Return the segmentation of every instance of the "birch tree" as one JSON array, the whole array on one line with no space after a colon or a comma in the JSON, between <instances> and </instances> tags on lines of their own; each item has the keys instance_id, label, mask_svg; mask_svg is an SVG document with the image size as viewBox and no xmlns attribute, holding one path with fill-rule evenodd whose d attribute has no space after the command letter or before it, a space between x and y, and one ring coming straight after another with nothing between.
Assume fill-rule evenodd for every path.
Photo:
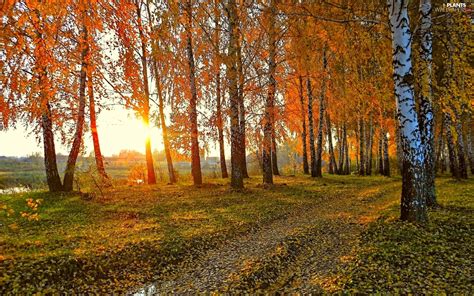
<instances>
[{"instance_id":1,"label":"birch tree","mask_svg":"<svg viewBox=\"0 0 474 296\"><path fill-rule=\"evenodd\" d=\"M215 69L216 99L216 121L218 133L219 153L220 158L221 176L223 178L228 178L227 166L225 158L224 135L222 107L221 84L221 75L220 46L219 48L220 40L220 34L221 26L219 21L220 15L219 2L215 0L214 5L214 19L215 30L214 34L215 50L215 57L214 65Z\"/></svg>"},{"instance_id":2,"label":"birch tree","mask_svg":"<svg viewBox=\"0 0 474 296\"><path fill-rule=\"evenodd\" d=\"M85 22L87 12L83 8L79 16L82 21L82 33L80 45L80 58L81 64L80 69L79 86L78 106L76 124L76 128L71 149L68 158L65 173L63 184L63 191L72 191L74 179L75 169L77 158L79 154L82 141L85 117L86 93L86 84L88 63L87 62L87 55L89 55L88 36L88 31Z\"/></svg>"},{"instance_id":3,"label":"birch tree","mask_svg":"<svg viewBox=\"0 0 474 296\"><path fill-rule=\"evenodd\" d=\"M316 154L315 173L315 177L322 177L322 160L323 138L323 129L325 109L326 85L327 56L327 45L323 49L323 63L322 61L323 67L323 76L322 80L321 91L319 99L319 109L318 128L317 143Z\"/></svg>"},{"instance_id":4,"label":"birch tree","mask_svg":"<svg viewBox=\"0 0 474 296\"><path fill-rule=\"evenodd\" d=\"M387 132L385 131L384 130L383 137L383 175L389 177L390 177L390 165L388 147L388 141Z\"/></svg>"},{"instance_id":5,"label":"birch tree","mask_svg":"<svg viewBox=\"0 0 474 296\"><path fill-rule=\"evenodd\" d=\"M418 78L420 82L419 95L418 93L420 109L419 107L421 137L424 148L425 156L425 175L426 179L425 196L428 206L432 206L436 205L435 185L434 152L434 116L432 98L432 53L433 49L432 40L432 9L431 0L420 0L419 12L420 14L420 28L419 32L421 41L419 48L420 62L418 68L419 69Z\"/></svg>"},{"instance_id":6,"label":"birch tree","mask_svg":"<svg viewBox=\"0 0 474 296\"><path fill-rule=\"evenodd\" d=\"M276 10L274 1L271 1L267 10L268 18L268 44L269 48L268 67L268 93L266 98L264 120L264 128L263 151L262 159L263 165L263 180L264 184L273 184L272 155L272 143L273 121L272 123L274 108L274 104L276 88L276 63L275 59L276 53L275 20L276 14Z\"/></svg>"},{"instance_id":7,"label":"birch tree","mask_svg":"<svg viewBox=\"0 0 474 296\"><path fill-rule=\"evenodd\" d=\"M201 170L198 134L197 111L197 96L195 72L195 66L193 49L192 36L193 13L192 8L192 0L188 0L185 4L185 30L186 50L189 74L190 98L190 106L189 104L191 131L190 129L191 137L191 168L194 186L202 184L202 175Z\"/></svg>"},{"instance_id":8,"label":"birch tree","mask_svg":"<svg viewBox=\"0 0 474 296\"><path fill-rule=\"evenodd\" d=\"M241 126L239 120L240 115L239 110L240 100L238 90L238 55L238 40L237 42L238 35L237 10L235 0L228 0L226 8L228 16L228 36L229 42L228 46L227 67L227 75L229 82L230 110L231 124L231 187L235 189L240 189L244 187L243 181L242 152Z\"/></svg>"},{"instance_id":9,"label":"birch tree","mask_svg":"<svg viewBox=\"0 0 474 296\"><path fill-rule=\"evenodd\" d=\"M144 27L142 23L142 18L141 14L142 6L142 1L137 1L136 4L137 21L140 43L140 47L141 53L140 58L142 66L142 75L144 95L141 112L143 121L146 129L149 131L150 123L150 92L148 80L148 67L147 58L148 60L147 42L149 38L145 37ZM148 134L145 140L145 153L147 169L147 180L148 184L156 184L156 180L153 157L152 153L151 144L151 138L149 134Z\"/></svg>"},{"instance_id":10,"label":"birch tree","mask_svg":"<svg viewBox=\"0 0 474 296\"><path fill-rule=\"evenodd\" d=\"M151 43L152 50L151 63L153 71L155 84L155 89L158 96L159 125L162 131L162 137L164 148L168 172L169 182L172 184L177 182L176 174L175 173L171 154L169 134L164 111L165 107L161 80L163 75L159 69L159 60L158 56L160 47L160 41L158 35L159 29L164 30L164 28L159 28L156 20L152 16L150 5L150 1L145 3L147 12L152 45ZM162 24L163 22L163 15L162 17Z\"/></svg>"},{"instance_id":11,"label":"birch tree","mask_svg":"<svg viewBox=\"0 0 474 296\"><path fill-rule=\"evenodd\" d=\"M299 75L298 78L299 86L298 91L299 89L299 94L301 106L302 129L302 133L301 135L302 139L303 153L303 170L304 174L309 174L309 168L307 152L307 141L306 120L306 113L305 111L306 107L304 98L303 83L303 79L301 75Z\"/></svg>"},{"instance_id":12,"label":"birch tree","mask_svg":"<svg viewBox=\"0 0 474 296\"><path fill-rule=\"evenodd\" d=\"M98 129L97 125L96 104L94 94L93 71L91 66L89 66L87 77L87 84L89 103L89 111L90 127L92 136L94 152L95 159L97 170L102 179L102 181L106 183L109 182L109 177L106 173L100 143Z\"/></svg>"},{"instance_id":13,"label":"birch tree","mask_svg":"<svg viewBox=\"0 0 474 296\"><path fill-rule=\"evenodd\" d=\"M426 201L424 197L425 180L424 175L424 155L415 103L411 56L411 45L412 37L409 20L408 11L408 2L401 0L388 0L389 25L392 33L393 67L394 90L397 107L397 115L400 137L400 143L402 155L402 185L401 208L401 219L414 222L423 222L427 221Z\"/></svg>"},{"instance_id":14,"label":"birch tree","mask_svg":"<svg viewBox=\"0 0 474 296\"><path fill-rule=\"evenodd\" d=\"M32 1L17 5L10 3L4 3L3 29L0 35L0 51L2 56L9 58L4 62L0 63L1 69L0 73L2 88L0 115L4 128L8 128L10 123L24 115L28 125L33 125L43 145L46 180L50 192L56 192L64 190L62 184L58 169L56 155L55 132L59 123L64 123L59 92L77 95L74 90L68 90L71 71L70 65L76 66L76 63L71 63L69 52L77 53L77 48L71 46L69 38L64 38L64 23L68 14L69 2L62 3L56 2L52 3L36 2ZM8 90L8 97L2 92Z\"/></svg>"},{"instance_id":15,"label":"birch tree","mask_svg":"<svg viewBox=\"0 0 474 296\"><path fill-rule=\"evenodd\" d=\"M314 130L313 109L313 103L312 90L310 77L308 75L307 79L307 83L308 105L308 120L309 130L310 152L310 159L311 177L316 177L316 151L314 143Z\"/></svg>"}]
</instances>

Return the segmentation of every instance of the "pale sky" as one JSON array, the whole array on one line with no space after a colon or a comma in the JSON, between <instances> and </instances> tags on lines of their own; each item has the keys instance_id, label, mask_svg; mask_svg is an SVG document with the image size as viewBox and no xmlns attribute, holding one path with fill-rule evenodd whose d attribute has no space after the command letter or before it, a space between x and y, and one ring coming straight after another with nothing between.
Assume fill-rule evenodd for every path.
<instances>
[{"instance_id":1,"label":"pale sky","mask_svg":"<svg viewBox=\"0 0 474 296\"><path fill-rule=\"evenodd\" d=\"M102 155L107 156L117 154L122 150L135 150L145 154L145 140L147 132L143 124L141 119L137 119L133 112L120 106L114 106L114 110L102 110L98 115L97 122ZM18 157L31 155L33 153L38 152L43 156L43 142L38 143L34 135L32 135L22 126L20 125L15 129L0 131L0 156L14 156ZM160 151L164 149L161 130L155 126L150 129L152 150L158 149ZM84 141L87 156L93 150L92 138L89 128L84 135ZM70 154L68 148L60 144L59 138L56 134L56 152L66 155ZM210 145L209 156L218 156L219 154L215 143ZM226 144L226 154L229 155L230 151L228 151L230 147Z\"/></svg>"},{"instance_id":2,"label":"pale sky","mask_svg":"<svg viewBox=\"0 0 474 296\"><path fill-rule=\"evenodd\" d=\"M135 150L144 153L146 130L143 125L141 120L136 118L132 111L126 110L122 107L114 107L114 110L103 110L98 116L97 123L102 153L106 156L110 156L119 152L124 149ZM0 131L0 156L26 156L35 152L43 153L42 141L39 145L34 136L29 134L21 125L17 129L5 131ZM162 150L163 146L161 130L154 126L150 131L151 136L152 150ZM84 135L84 141L86 148L86 155L93 150L92 139L89 129ZM60 144L56 135L56 149L57 153L68 154L67 148Z\"/></svg>"}]
</instances>

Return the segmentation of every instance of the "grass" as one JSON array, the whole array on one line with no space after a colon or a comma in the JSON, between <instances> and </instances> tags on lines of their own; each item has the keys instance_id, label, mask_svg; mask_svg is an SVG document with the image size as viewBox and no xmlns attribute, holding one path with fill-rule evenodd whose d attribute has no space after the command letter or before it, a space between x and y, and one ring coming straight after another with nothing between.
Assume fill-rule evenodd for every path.
<instances>
[{"instance_id":1,"label":"grass","mask_svg":"<svg viewBox=\"0 0 474 296\"><path fill-rule=\"evenodd\" d=\"M103 289L110 292L111 287L127 289L132 285L149 280L156 271L186 255L189 249L209 248L218 243L225 237L244 232L259 225L277 219L328 195L349 194L367 187L393 183L392 179L376 178L364 181L356 177L340 177L336 176L316 181L306 177L276 179L278 184L271 191L260 187L261 178L253 178L245 183L248 189L242 192L232 192L222 180L211 180L200 189L187 184L150 186L118 187L108 191L103 199L84 201L77 194L59 195L37 192L19 195L2 196L0 200L14 210L15 214L9 217L2 216L0 238L3 260L0 265L5 270L1 285L4 289L16 292L28 292L40 290L47 287L55 291L74 288L78 290ZM40 221L29 221L20 217L19 213L27 210L25 198L43 199L39 209ZM51 265L61 267L51 271ZM61 274L60 280L55 276Z\"/></svg>"},{"instance_id":2,"label":"grass","mask_svg":"<svg viewBox=\"0 0 474 296\"><path fill-rule=\"evenodd\" d=\"M219 179L209 180L200 189L189 184L146 186L118 186L106 191L104 196L86 201L77 193L60 195L38 192L0 196L0 203L13 210L13 214L0 213L0 293L27 294L34 292L51 293L74 290L78 292L125 292L141 284L152 280L160 273L165 272L183 258L216 246L229 238L283 217L316 201L341 196L376 198L382 194L385 188L400 182L396 178L344 176L327 176L320 180L299 176L276 178L276 185L270 190L262 188L260 176L246 181L246 188L243 192L230 191L227 182ZM472 204L473 182L454 183L448 179L443 179L439 184L440 203L444 206L430 215L432 220L426 230L396 222L396 208L388 212L385 220L376 222L365 236L366 244L370 247L360 254L377 254L378 250L398 248L396 240L380 249L377 239L385 239L384 235L406 235L404 229L412 231L409 235L418 235L417 231L431 232L439 224L454 225L472 235ZM28 198L41 200L38 221L25 219L19 213L31 211L25 203ZM362 284L370 281L357 273L357 269L349 271L352 279L344 287L349 290L364 290ZM436 248L443 248L450 236L448 231L442 239L434 241ZM362 257L358 264L368 264L367 271L377 267ZM465 259L469 256L466 248L455 253ZM405 247L408 254L415 241L407 239ZM423 253L425 249L417 247L414 251ZM371 231L376 231L379 235L370 235ZM456 244L454 240L448 247Z\"/></svg>"},{"instance_id":3,"label":"grass","mask_svg":"<svg viewBox=\"0 0 474 296\"><path fill-rule=\"evenodd\" d=\"M27 159L7 158L0 157L0 189L6 189L19 186L26 186L37 189L47 189L47 185L45 181L46 175L42 158ZM126 181L134 167L140 167L146 171L145 159L133 163L123 160L115 161L105 158L106 170L109 176L116 180ZM83 179L90 176L90 170L94 171L95 163L93 159L85 158L79 158L76 168L76 177L83 175ZM165 161L156 161L154 162L157 179L162 182L167 182L168 178L167 173L167 166ZM217 166L202 165L202 174L207 177L217 177L219 170ZM189 168L183 168L175 167L176 173L181 181L190 180ZM60 176L63 177L67 158L63 156L58 159L58 168ZM143 171L144 175L147 172Z\"/></svg>"},{"instance_id":4,"label":"grass","mask_svg":"<svg viewBox=\"0 0 474 296\"><path fill-rule=\"evenodd\" d=\"M393 207L385 213L383 217L369 227L363 236L358 258L350 268L346 277L344 289L350 294L358 293L363 294L378 292L393 294L419 294L444 293L462 295L474 290L474 285L472 281L474 255L471 250L474 242L474 184L473 179L458 181L448 178L444 178L437 181L437 192L439 207L429 212L429 223L423 226L418 226L398 220L398 207Z\"/></svg>"}]
</instances>

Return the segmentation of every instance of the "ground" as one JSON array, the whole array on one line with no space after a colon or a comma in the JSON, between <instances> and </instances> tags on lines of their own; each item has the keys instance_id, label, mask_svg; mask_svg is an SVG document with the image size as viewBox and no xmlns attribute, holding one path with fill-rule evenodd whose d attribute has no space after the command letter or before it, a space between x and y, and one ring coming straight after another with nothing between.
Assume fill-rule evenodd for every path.
<instances>
[{"instance_id":1,"label":"ground","mask_svg":"<svg viewBox=\"0 0 474 296\"><path fill-rule=\"evenodd\" d=\"M316 292L321 293L344 292L384 292L418 293L440 291L463 294L474 289L471 279L473 255L469 252L473 237L474 181L455 181L448 178L438 178L437 183L440 207L430 212L430 222L422 227L397 221L401 180L396 178L325 175L323 179L312 179L305 176L277 177L275 186L264 189L259 176L247 180L245 191L231 191L225 180L206 180L206 184L198 188L188 184L145 186L117 186L93 197L77 194L57 195L39 192L0 196L0 202L5 209L0 215L0 294L71 291L82 292L108 292L145 294L178 292L188 294L196 291L207 292ZM36 212L33 208L37 199L41 200ZM32 199L28 208L26 199Z\"/></svg>"}]
</instances>

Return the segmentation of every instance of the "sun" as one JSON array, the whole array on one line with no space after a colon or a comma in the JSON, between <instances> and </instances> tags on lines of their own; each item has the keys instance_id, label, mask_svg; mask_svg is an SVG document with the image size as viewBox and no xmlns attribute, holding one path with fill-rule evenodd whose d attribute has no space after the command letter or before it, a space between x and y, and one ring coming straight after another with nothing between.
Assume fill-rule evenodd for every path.
<instances>
[{"instance_id":1,"label":"sun","mask_svg":"<svg viewBox=\"0 0 474 296\"><path fill-rule=\"evenodd\" d=\"M152 133L150 124L144 120L142 119L140 120L139 120L141 124L141 129L140 133L142 134L144 140L149 140L151 137L151 133Z\"/></svg>"},{"instance_id":2,"label":"sun","mask_svg":"<svg viewBox=\"0 0 474 296\"><path fill-rule=\"evenodd\" d=\"M163 150L161 130L155 125L153 121L148 125L144 122L142 118L137 116L132 112L124 110L114 110L112 111L104 111L101 115L99 128L106 129L107 133L100 134L103 139L103 147L107 155L117 154L121 150L134 150L144 154L145 152L145 144L147 139L150 139L152 150Z\"/></svg>"}]
</instances>

